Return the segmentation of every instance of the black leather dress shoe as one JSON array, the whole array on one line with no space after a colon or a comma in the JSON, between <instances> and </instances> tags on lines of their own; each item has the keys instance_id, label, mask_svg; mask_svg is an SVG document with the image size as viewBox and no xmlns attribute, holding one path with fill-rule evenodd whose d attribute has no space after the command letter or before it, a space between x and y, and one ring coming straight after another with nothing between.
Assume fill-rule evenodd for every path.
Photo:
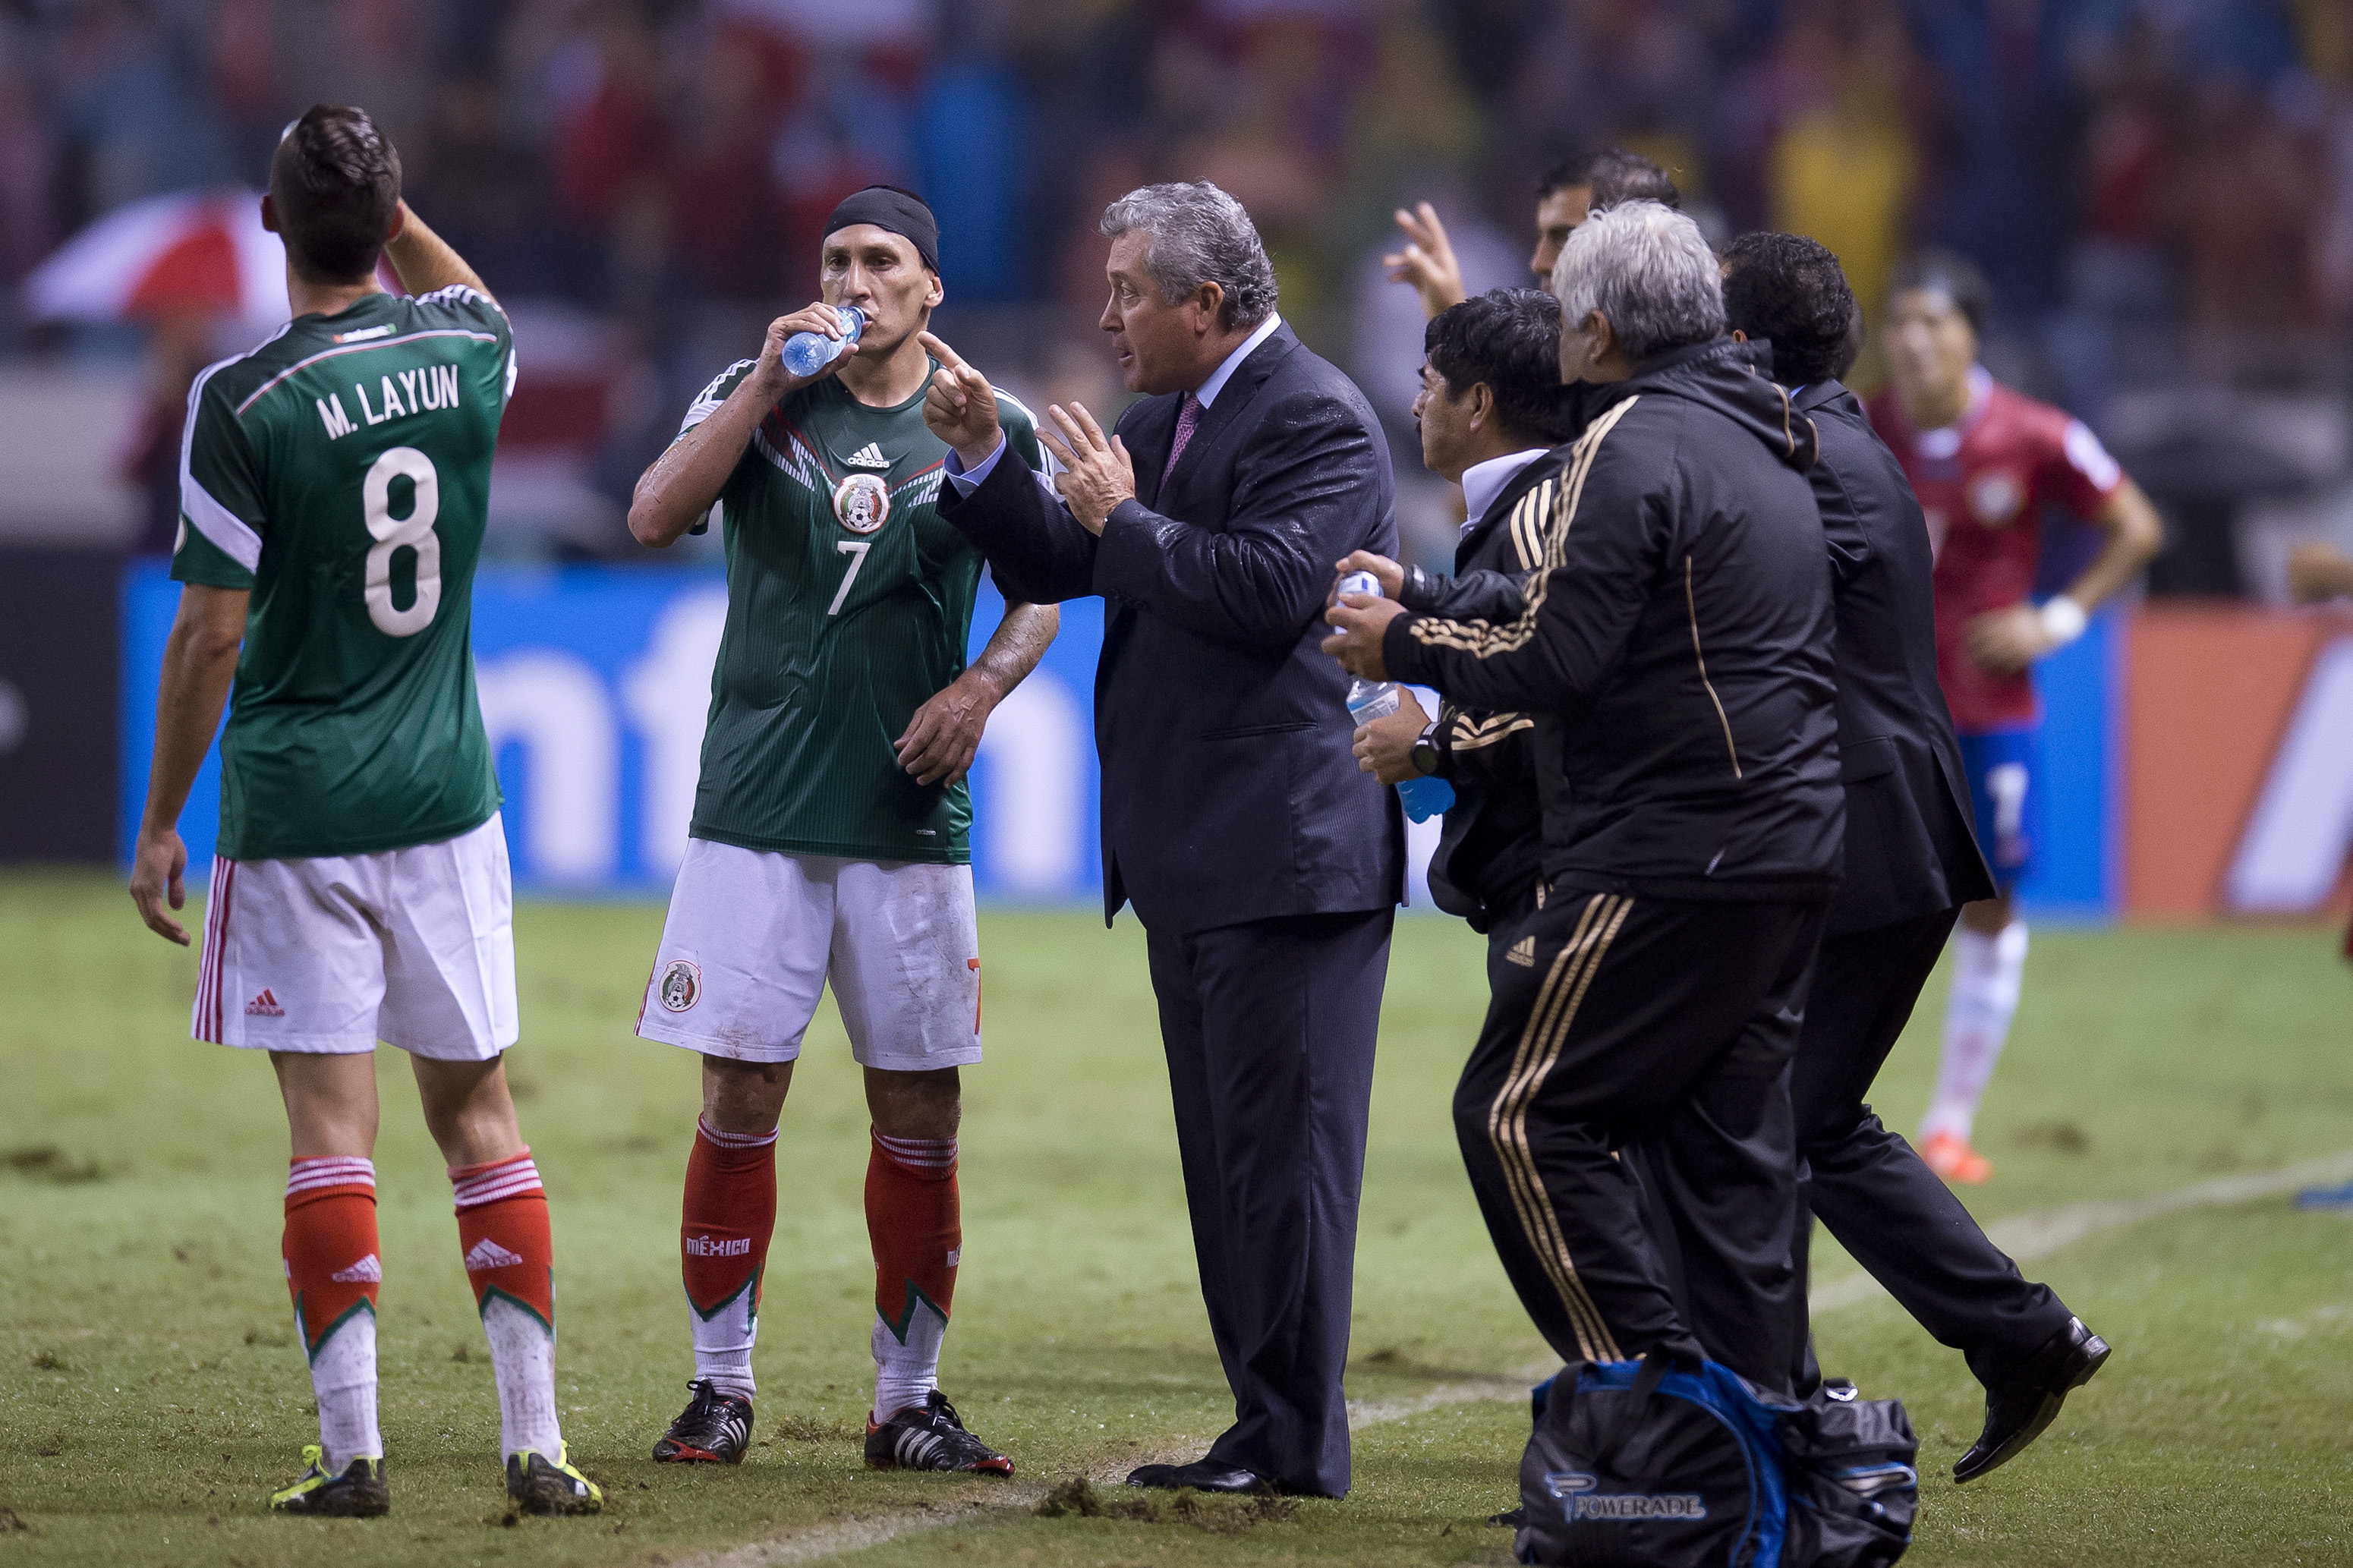
<instances>
[{"instance_id":1,"label":"black leather dress shoe","mask_svg":"<svg viewBox=\"0 0 2353 1568\"><path fill-rule=\"evenodd\" d=\"M1275 1489L1262 1478L1246 1468L1229 1468L1206 1459L1184 1465L1152 1464L1140 1467L1127 1476L1126 1486L1157 1489L1196 1489L1207 1492L1235 1493L1267 1493Z\"/></svg>"},{"instance_id":2,"label":"black leather dress shoe","mask_svg":"<svg viewBox=\"0 0 2353 1568\"><path fill-rule=\"evenodd\" d=\"M1988 1387L1986 1423L1979 1437L1953 1468L1956 1482L1968 1483L1999 1468L2033 1441L2056 1417L2068 1393L2088 1382L2112 1353L2109 1345L2073 1318L2007 1376Z\"/></svg>"}]
</instances>

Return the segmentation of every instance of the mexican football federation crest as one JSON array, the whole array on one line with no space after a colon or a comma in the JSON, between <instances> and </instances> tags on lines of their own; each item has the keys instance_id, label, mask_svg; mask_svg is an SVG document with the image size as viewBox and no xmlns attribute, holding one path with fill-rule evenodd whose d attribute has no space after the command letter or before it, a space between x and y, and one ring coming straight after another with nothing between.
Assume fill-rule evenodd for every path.
<instances>
[{"instance_id":1,"label":"mexican football federation crest","mask_svg":"<svg viewBox=\"0 0 2353 1568\"><path fill-rule=\"evenodd\" d=\"M881 528L890 512L888 488L882 479L871 473L855 473L843 479L834 490L833 507L841 524L855 533L869 534Z\"/></svg>"},{"instance_id":2,"label":"mexican football federation crest","mask_svg":"<svg viewBox=\"0 0 2353 1568\"><path fill-rule=\"evenodd\" d=\"M662 1006L674 1013L682 1013L691 1008L699 998L701 984L699 967L690 961L679 958L667 966L661 976L658 994Z\"/></svg>"}]
</instances>

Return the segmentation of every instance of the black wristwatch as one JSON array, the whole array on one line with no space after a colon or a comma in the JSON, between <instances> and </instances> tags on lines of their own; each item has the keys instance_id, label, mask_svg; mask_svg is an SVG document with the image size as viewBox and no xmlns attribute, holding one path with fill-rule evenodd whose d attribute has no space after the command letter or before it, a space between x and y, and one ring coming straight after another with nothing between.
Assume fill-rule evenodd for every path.
<instances>
[{"instance_id":1,"label":"black wristwatch","mask_svg":"<svg viewBox=\"0 0 2353 1568\"><path fill-rule=\"evenodd\" d=\"M1438 773L1442 758L1439 742L1440 721L1434 720L1427 725L1417 738L1409 752L1409 763L1419 775L1430 776Z\"/></svg>"}]
</instances>

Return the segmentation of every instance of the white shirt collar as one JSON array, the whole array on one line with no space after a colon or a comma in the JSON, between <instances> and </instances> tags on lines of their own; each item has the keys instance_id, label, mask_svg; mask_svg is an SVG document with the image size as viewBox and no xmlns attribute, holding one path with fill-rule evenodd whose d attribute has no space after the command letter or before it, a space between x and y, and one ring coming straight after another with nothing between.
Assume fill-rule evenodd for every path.
<instances>
[{"instance_id":1,"label":"white shirt collar","mask_svg":"<svg viewBox=\"0 0 2353 1568\"><path fill-rule=\"evenodd\" d=\"M1525 467L1546 455L1546 448L1531 448L1488 459L1465 468L1460 481L1464 494L1468 517L1461 529L1466 532L1481 520L1495 499Z\"/></svg>"},{"instance_id":2,"label":"white shirt collar","mask_svg":"<svg viewBox=\"0 0 2353 1568\"><path fill-rule=\"evenodd\" d=\"M1279 313L1271 313L1219 366L1193 395L1205 408L1210 405L1243 360L1283 324Z\"/></svg>"}]
</instances>

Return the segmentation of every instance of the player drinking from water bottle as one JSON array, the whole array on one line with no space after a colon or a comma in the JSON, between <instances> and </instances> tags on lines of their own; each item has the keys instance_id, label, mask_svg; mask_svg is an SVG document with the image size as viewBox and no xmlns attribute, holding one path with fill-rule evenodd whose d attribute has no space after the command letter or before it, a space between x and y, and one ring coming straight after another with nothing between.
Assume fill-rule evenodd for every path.
<instances>
[{"instance_id":1,"label":"player drinking from water bottle","mask_svg":"<svg viewBox=\"0 0 2353 1568\"><path fill-rule=\"evenodd\" d=\"M465 1264L493 1356L510 1496L534 1514L596 1512L602 1494L566 1461L553 1384L554 1301L548 1205L509 1096L501 1053L519 1037L507 857L470 648L471 581L483 534L492 453L514 370L508 319L471 268L405 206L398 154L362 110L320 104L290 126L276 148L262 220L284 238L292 321L257 350L207 368L192 387L182 461L182 519L170 570L185 585L164 658L154 756L130 890L149 927L180 943L185 850L175 826L235 679L235 700L221 742L221 808L192 1035L270 1054L292 1131L283 1261L317 1403L321 1436L305 1476L270 1500L275 1511L316 1517L375 1517L390 1506L376 1409L375 1046L379 1038L409 1052L428 1127L448 1164ZM413 297L390 296L375 281L380 252Z\"/></svg>"},{"instance_id":2,"label":"player drinking from water bottle","mask_svg":"<svg viewBox=\"0 0 2353 1568\"><path fill-rule=\"evenodd\" d=\"M663 548L723 506L729 598L691 833L638 1022L638 1034L702 1054L702 1109L686 1173L681 1262L696 1364L690 1402L653 1449L661 1462L740 1462L753 1425L751 1350L777 1198L774 1143L802 1037L829 980L863 1076L873 1128L864 1200L875 1262L874 1395L864 1454L870 1466L1010 1475L1012 1463L965 1430L935 1380L962 1246L956 1179L960 1068L981 1060L979 963L965 780L990 711L1036 665L1059 626L1053 606L1011 603L977 664L964 659L982 556L934 510L946 447L925 427L922 402L936 364L917 337L944 297L933 213L911 193L875 185L844 199L828 221L820 254L821 300L771 323L760 353L724 371L689 408L680 437L639 480L628 522L638 541ZM865 318L853 348L797 376L785 363L789 340L804 332L840 341L850 307ZM1016 400L997 393L998 416L1021 461L1041 466L1032 419Z\"/></svg>"},{"instance_id":3,"label":"player drinking from water bottle","mask_svg":"<svg viewBox=\"0 0 2353 1568\"><path fill-rule=\"evenodd\" d=\"M1923 507L1936 558L1933 579L1939 679L1955 721L1979 842L1994 872L1998 897L1963 907L1936 1093L1921 1131L1920 1156L1948 1182L1983 1183L1991 1166L1971 1145L1974 1115L2003 1047L2017 1005L2029 939L2014 908L2017 884L2028 874L2039 833L2039 712L2030 666L2083 635L2091 611L2126 584L2160 546L2163 529L2154 508L2082 422L1995 383L1977 359L1991 298L1981 274L1962 257L1932 251L1902 266L1891 283L1884 331L1893 386L1869 407L1873 426L1900 459ZM2065 592L2038 605L2028 599L2041 563L2041 512L2052 503L2106 533L2105 546Z\"/></svg>"}]
</instances>

